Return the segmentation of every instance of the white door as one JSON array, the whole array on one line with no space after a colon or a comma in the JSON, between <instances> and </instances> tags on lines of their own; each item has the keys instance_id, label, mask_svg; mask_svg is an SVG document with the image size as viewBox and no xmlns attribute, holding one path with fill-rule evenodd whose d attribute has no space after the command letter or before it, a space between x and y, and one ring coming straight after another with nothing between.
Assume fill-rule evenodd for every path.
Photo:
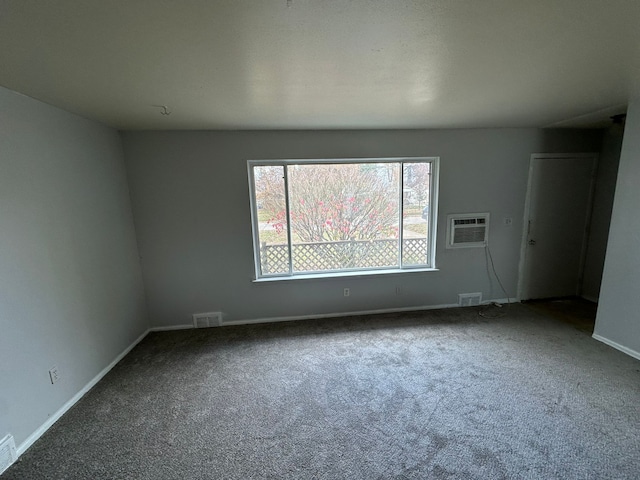
<instances>
[{"instance_id":1,"label":"white door","mask_svg":"<svg viewBox=\"0 0 640 480\"><path fill-rule=\"evenodd\" d=\"M591 211L591 201L596 162L596 155L567 155L535 154L531 159L525 216L525 229L523 241L523 261L520 278L520 295L521 300L579 295L580 286L586 249L587 229Z\"/></svg>"}]
</instances>

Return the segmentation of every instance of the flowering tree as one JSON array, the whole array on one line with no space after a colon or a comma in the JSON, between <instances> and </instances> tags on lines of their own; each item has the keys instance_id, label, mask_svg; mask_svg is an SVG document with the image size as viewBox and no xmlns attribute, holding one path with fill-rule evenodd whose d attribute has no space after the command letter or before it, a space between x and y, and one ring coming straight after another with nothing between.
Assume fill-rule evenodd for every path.
<instances>
[{"instance_id":1,"label":"flowering tree","mask_svg":"<svg viewBox=\"0 0 640 480\"><path fill-rule=\"evenodd\" d=\"M303 242L341 241L348 240L369 240L385 238L397 238L398 204L398 184L399 166L395 164L311 164L290 166L288 172L288 180L290 192L290 219L293 234ZM286 228L285 198L282 167L268 167L256 180L258 199L270 218L269 222L273 224L277 232L283 232Z\"/></svg>"}]
</instances>

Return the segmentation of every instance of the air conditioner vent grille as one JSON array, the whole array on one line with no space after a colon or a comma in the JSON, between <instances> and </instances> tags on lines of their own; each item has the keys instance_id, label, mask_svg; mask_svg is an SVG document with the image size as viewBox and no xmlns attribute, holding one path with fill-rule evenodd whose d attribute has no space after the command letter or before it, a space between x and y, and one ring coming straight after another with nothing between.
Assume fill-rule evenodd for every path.
<instances>
[{"instance_id":1,"label":"air conditioner vent grille","mask_svg":"<svg viewBox=\"0 0 640 480\"><path fill-rule=\"evenodd\" d=\"M469 228L461 229L459 228L454 230L454 237L453 242L454 244L467 243L471 243L484 242L486 229L483 225L483 227Z\"/></svg>"},{"instance_id":2,"label":"air conditioner vent grille","mask_svg":"<svg viewBox=\"0 0 640 480\"><path fill-rule=\"evenodd\" d=\"M478 224L478 225L482 224L482 225L486 224L486 218L467 218L463 219L454 219L454 225L474 225Z\"/></svg>"},{"instance_id":3,"label":"air conditioner vent grille","mask_svg":"<svg viewBox=\"0 0 640 480\"><path fill-rule=\"evenodd\" d=\"M487 246L489 229L489 213L480 213L476 214L454 214L448 216L447 243L447 248L458 248L481 247Z\"/></svg>"}]
</instances>

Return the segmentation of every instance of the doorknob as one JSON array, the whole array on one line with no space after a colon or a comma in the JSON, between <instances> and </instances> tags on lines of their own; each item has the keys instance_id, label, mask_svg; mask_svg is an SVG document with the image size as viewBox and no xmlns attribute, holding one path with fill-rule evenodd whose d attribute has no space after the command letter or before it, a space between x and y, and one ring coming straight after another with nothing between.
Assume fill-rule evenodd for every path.
<instances>
[{"instance_id":1,"label":"doorknob","mask_svg":"<svg viewBox=\"0 0 640 480\"><path fill-rule=\"evenodd\" d=\"M532 246L535 245L536 245L536 241L532 239L528 241L528 244Z\"/></svg>"}]
</instances>

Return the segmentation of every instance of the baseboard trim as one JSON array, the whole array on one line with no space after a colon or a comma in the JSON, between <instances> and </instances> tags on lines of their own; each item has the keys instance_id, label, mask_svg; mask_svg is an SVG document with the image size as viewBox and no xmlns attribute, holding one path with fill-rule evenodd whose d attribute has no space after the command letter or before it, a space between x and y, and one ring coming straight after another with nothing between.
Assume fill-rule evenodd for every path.
<instances>
[{"instance_id":1,"label":"baseboard trim","mask_svg":"<svg viewBox=\"0 0 640 480\"><path fill-rule=\"evenodd\" d=\"M424 305L419 306L369 310L342 312L336 312L325 314L315 314L292 316L271 317L226 321L222 321L221 326L231 326L281 322L328 318L335 318L351 316L368 315L428 310L452 308L467 308L461 306L457 304ZM192 324L178 324L174 325L150 327L149 332L156 332L191 329L195 328ZM481 305L488 305L492 303L499 303L503 304L512 303L520 303L519 299L507 298L484 300Z\"/></svg>"},{"instance_id":2,"label":"baseboard trim","mask_svg":"<svg viewBox=\"0 0 640 480\"><path fill-rule=\"evenodd\" d=\"M365 315L370 315L390 313L395 313L424 310L450 308L458 307L458 304L446 304L442 305L408 307L368 310L344 312L336 312L324 314L315 314L295 316L269 317L254 319L230 321L223 321L221 326L245 325L249 324L270 323L317 319L334 318Z\"/></svg>"},{"instance_id":3,"label":"baseboard trim","mask_svg":"<svg viewBox=\"0 0 640 480\"><path fill-rule=\"evenodd\" d=\"M144 339L149 332L149 329L142 334L130 345L122 352L106 367L99 373L77 393L50 417L23 442L16 448L18 458L34 443L58 420L72 407L94 386L121 360L139 343Z\"/></svg>"},{"instance_id":4,"label":"baseboard trim","mask_svg":"<svg viewBox=\"0 0 640 480\"><path fill-rule=\"evenodd\" d=\"M582 295L582 298L596 304L599 302L599 297L597 296L586 295Z\"/></svg>"},{"instance_id":5,"label":"baseboard trim","mask_svg":"<svg viewBox=\"0 0 640 480\"><path fill-rule=\"evenodd\" d=\"M178 324L180 325L161 326L149 328L149 332L155 332L166 331L179 330L192 329L194 328L193 324Z\"/></svg>"},{"instance_id":6,"label":"baseboard trim","mask_svg":"<svg viewBox=\"0 0 640 480\"><path fill-rule=\"evenodd\" d=\"M517 299L511 298L502 298L500 299L496 299L484 301L483 300L482 305L488 305L493 303L506 304L510 304L517 303L521 302Z\"/></svg>"},{"instance_id":7,"label":"baseboard trim","mask_svg":"<svg viewBox=\"0 0 640 480\"><path fill-rule=\"evenodd\" d=\"M471 308L469 307L461 307L457 304L424 305L420 306L381 309L345 312L337 312L325 314L315 314L296 316L270 317L254 319L229 321L223 321L221 326L227 326L283 322L301 320L305 320L331 318L335 318L352 316L369 315L392 313L398 313L416 311L420 311L453 308ZM483 305L495 302L502 303L507 303L507 299L497 299L484 302Z\"/></svg>"},{"instance_id":8,"label":"baseboard trim","mask_svg":"<svg viewBox=\"0 0 640 480\"><path fill-rule=\"evenodd\" d=\"M618 343L595 333L591 337L614 348L630 356L640 360L640 353L634 350L619 344Z\"/></svg>"}]
</instances>

